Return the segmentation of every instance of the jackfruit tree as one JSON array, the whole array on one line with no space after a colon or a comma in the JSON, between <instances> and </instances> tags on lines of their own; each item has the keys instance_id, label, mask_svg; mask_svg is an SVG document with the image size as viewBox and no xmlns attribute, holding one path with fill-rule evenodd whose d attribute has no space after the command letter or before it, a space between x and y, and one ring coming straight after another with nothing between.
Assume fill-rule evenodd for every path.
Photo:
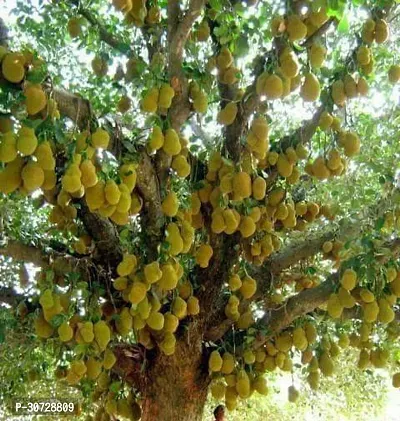
<instances>
[{"instance_id":1,"label":"jackfruit tree","mask_svg":"<svg viewBox=\"0 0 400 421\"><path fill-rule=\"evenodd\" d=\"M356 351L355 365L361 370L388 369L394 388L400 388L399 315L400 282L399 99L400 61L399 53L400 6L389 0L321 0L313 1L159 0L19 1L0 26L0 133L1 311L0 340L5 355L13 355L9 367L43 349L47 359L12 377L5 372L0 397L10 402L42 374L51 372L62 389L80 391L85 415L94 420L201 421L208 393L232 412L254 393L268 395L273 371L292 372L303 379L303 387L289 386L288 401L295 403L300 395L317 393L321 376L334 376L350 346Z\"/></svg>"}]
</instances>

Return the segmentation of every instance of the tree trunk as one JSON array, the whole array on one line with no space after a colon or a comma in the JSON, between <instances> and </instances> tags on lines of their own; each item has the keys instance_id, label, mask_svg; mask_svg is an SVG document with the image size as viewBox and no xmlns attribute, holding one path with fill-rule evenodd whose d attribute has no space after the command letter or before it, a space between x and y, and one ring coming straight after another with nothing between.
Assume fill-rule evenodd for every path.
<instances>
[{"instance_id":1,"label":"tree trunk","mask_svg":"<svg viewBox=\"0 0 400 421\"><path fill-rule=\"evenodd\" d=\"M202 360L201 339L190 340L187 338L176 344L176 353L171 356L159 355L155 360L151 362L143 395L142 417L140 421L201 421L206 400L209 380L206 366Z\"/></svg>"}]
</instances>

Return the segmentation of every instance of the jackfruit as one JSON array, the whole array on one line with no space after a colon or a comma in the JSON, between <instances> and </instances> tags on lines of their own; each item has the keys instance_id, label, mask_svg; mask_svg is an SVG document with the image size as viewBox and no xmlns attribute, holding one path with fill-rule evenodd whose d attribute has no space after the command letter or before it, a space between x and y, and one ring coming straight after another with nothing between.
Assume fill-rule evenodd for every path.
<instances>
[{"instance_id":1,"label":"jackfruit","mask_svg":"<svg viewBox=\"0 0 400 421\"><path fill-rule=\"evenodd\" d=\"M117 269L117 271L118 275L122 277L130 275L134 270L137 266L137 259L135 255L133 254L124 254L122 261L118 264Z\"/></svg>"},{"instance_id":2,"label":"jackfruit","mask_svg":"<svg viewBox=\"0 0 400 421\"><path fill-rule=\"evenodd\" d=\"M161 265L161 269L162 275L159 281L159 285L162 289L166 290L170 290L175 289L178 283L178 276L176 271L173 265L169 263L168 263Z\"/></svg>"},{"instance_id":3,"label":"jackfruit","mask_svg":"<svg viewBox=\"0 0 400 421\"><path fill-rule=\"evenodd\" d=\"M24 91L26 108L29 115L34 115L38 113L46 107L47 102L47 98L45 93L42 89L40 85L29 85Z\"/></svg>"},{"instance_id":4,"label":"jackfruit","mask_svg":"<svg viewBox=\"0 0 400 421\"><path fill-rule=\"evenodd\" d=\"M149 146L150 150L154 151L155 150L156 151L162 148L164 144L164 136L162 132L162 129L158 126L154 126L149 141Z\"/></svg>"},{"instance_id":5,"label":"jackfruit","mask_svg":"<svg viewBox=\"0 0 400 421\"><path fill-rule=\"evenodd\" d=\"M0 161L6 163L13 162L16 158L18 153L17 148L17 141L14 133L12 132L6 132L0 139Z\"/></svg>"},{"instance_id":6,"label":"jackfruit","mask_svg":"<svg viewBox=\"0 0 400 421\"><path fill-rule=\"evenodd\" d=\"M17 144L17 148L21 155L26 156L32 155L35 151L38 144L38 141L34 130L26 126L22 126L18 133Z\"/></svg>"},{"instance_id":7,"label":"jackfruit","mask_svg":"<svg viewBox=\"0 0 400 421\"><path fill-rule=\"evenodd\" d=\"M207 244L201 244L196 253L196 261L198 265L202 268L204 268L208 267L209 263L210 260L213 254L213 250L211 246Z\"/></svg>"},{"instance_id":8,"label":"jackfruit","mask_svg":"<svg viewBox=\"0 0 400 421\"><path fill-rule=\"evenodd\" d=\"M343 273L341 277L340 282L343 287L344 288L349 291L353 290L355 288L357 281L357 275L355 271L351 269L346 269Z\"/></svg>"},{"instance_id":9,"label":"jackfruit","mask_svg":"<svg viewBox=\"0 0 400 421\"><path fill-rule=\"evenodd\" d=\"M375 40L378 44L382 44L383 43L389 38L389 27L386 21L382 19L378 19L376 22L375 27Z\"/></svg>"},{"instance_id":10,"label":"jackfruit","mask_svg":"<svg viewBox=\"0 0 400 421\"><path fill-rule=\"evenodd\" d=\"M58 328L58 333L59 337L62 342L66 342L70 341L73 337L73 330L68 322L64 321Z\"/></svg>"},{"instance_id":11,"label":"jackfruit","mask_svg":"<svg viewBox=\"0 0 400 421\"><path fill-rule=\"evenodd\" d=\"M242 279L242 284L239 290L242 295L244 299L250 299L255 293L257 289L257 283L255 279L247 275Z\"/></svg>"},{"instance_id":12,"label":"jackfruit","mask_svg":"<svg viewBox=\"0 0 400 421\"><path fill-rule=\"evenodd\" d=\"M29 192L33 191L41 187L44 181L44 174L43 169L39 166L37 162L30 161L23 167L21 175L23 181L23 185L25 189Z\"/></svg>"},{"instance_id":13,"label":"jackfruit","mask_svg":"<svg viewBox=\"0 0 400 421\"><path fill-rule=\"evenodd\" d=\"M180 297L176 297L173 303L172 308L172 313L180 320L186 317L187 313L187 303Z\"/></svg>"},{"instance_id":14,"label":"jackfruit","mask_svg":"<svg viewBox=\"0 0 400 421\"><path fill-rule=\"evenodd\" d=\"M141 104L141 110L148 113L155 113L157 112L159 96L159 90L156 88L151 88L145 95L141 101L140 106Z\"/></svg>"},{"instance_id":15,"label":"jackfruit","mask_svg":"<svg viewBox=\"0 0 400 421\"><path fill-rule=\"evenodd\" d=\"M128 96L124 95L118 100L116 108L121 113L126 113L130 109L132 105L132 101L131 100Z\"/></svg>"},{"instance_id":16,"label":"jackfruit","mask_svg":"<svg viewBox=\"0 0 400 421\"><path fill-rule=\"evenodd\" d=\"M308 73L305 75L305 79L303 85L301 86L300 95L303 99L303 100L307 102L311 102L315 101L319 98L320 94L320 85L318 80L316 76L312 73Z\"/></svg>"},{"instance_id":17,"label":"jackfruit","mask_svg":"<svg viewBox=\"0 0 400 421\"><path fill-rule=\"evenodd\" d=\"M95 56L92 61L91 64L92 69L96 76L101 77L105 76L107 74L108 70L108 64L103 58L99 56Z\"/></svg>"},{"instance_id":18,"label":"jackfruit","mask_svg":"<svg viewBox=\"0 0 400 421\"><path fill-rule=\"evenodd\" d=\"M388 75L388 76L390 83L395 84L400 80L400 66L398 65L393 65L389 68Z\"/></svg>"},{"instance_id":19,"label":"jackfruit","mask_svg":"<svg viewBox=\"0 0 400 421\"><path fill-rule=\"evenodd\" d=\"M306 37L307 33L307 27L301 20L298 15L290 15L287 19L287 25L286 29L289 37L289 40L292 42L300 40Z\"/></svg>"},{"instance_id":20,"label":"jackfruit","mask_svg":"<svg viewBox=\"0 0 400 421\"><path fill-rule=\"evenodd\" d=\"M199 300L196 297L192 296L187 300L187 314L193 316L199 314L200 312Z\"/></svg>"},{"instance_id":21,"label":"jackfruit","mask_svg":"<svg viewBox=\"0 0 400 421\"><path fill-rule=\"evenodd\" d=\"M217 120L219 124L229 126L227 125L231 125L234 121L236 117L238 110L237 104L234 102L230 102L226 104L226 106L219 111L217 116Z\"/></svg>"},{"instance_id":22,"label":"jackfruit","mask_svg":"<svg viewBox=\"0 0 400 421\"><path fill-rule=\"evenodd\" d=\"M101 128L97 128L95 132L91 134L91 145L96 148L108 149L107 148L109 144L110 138L110 137L107 131Z\"/></svg>"},{"instance_id":23,"label":"jackfruit","mask_svg":"<svg viewBox=\"0 0 400 421\"><path fill-rule=\"evenodd\" d=\"M19 53L7 53L4 57L2 61L2 73L5 79L13 83L20 83L23 79L25 75L25 71L24 67L25 63L24 57Z\"/></svg>"},{"instance_id":24,"label":"jackfruit","mask_svg":"<svg viewBox=\"0 0 400 421\"><path fill-rule=\"evenodd\" d=\"M175 130L171 128L170 128L166 130L164 137L164 142L162 147L164 151L167 155L172 156L178 155L181 151L181 144L179 140L179 137Z\"/></svg>"},{"instance_id":25,"label":"jackfruit","mask_svg":"<svg viewBox=\"0 0 400 421\"><path fill-rule=\"evenodd\" d=\"M312 67L318 69L322 67L327 52L326 48L319 44L315 43L314 42L309 50L309 57L310 63Z\"/></svg>"},{"instance_id":26,"label":"jackfruit","mask_svg":"<svg viewBox=\"0 0 400 421\"><path fill-rule=\"evenodd\" d=\"M159 91L158 102L159 107L165 108L167 109L171 107L173 97L175 96L175 92L173 88L168 84L163 84L160 89Z\"/></svg>"},{"instance_id":27,"label":"jackfruit","mask_svg":"<svg viewBox=\"0 0 400 421\"><path fill-rule=\"evenodd\" d=\"M168 194L165 198L162 203L162 209L163 213L167 216L172 217L176 216L176 215L178 211L179 205L178 199L176 193L172 191L168 193Z\"/></svg>"}]
</instances>

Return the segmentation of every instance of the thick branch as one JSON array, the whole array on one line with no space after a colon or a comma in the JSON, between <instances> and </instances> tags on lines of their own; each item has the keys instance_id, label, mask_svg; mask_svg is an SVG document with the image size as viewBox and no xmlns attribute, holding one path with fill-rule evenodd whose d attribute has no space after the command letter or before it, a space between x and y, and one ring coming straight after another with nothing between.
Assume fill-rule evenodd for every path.
<instances>
[{"instance_id":1,"label":"thick branch","mask_svg":"<svg viewBox=\"0 0 400 421\"><path fill-rule=\"evenodd\" d=\"M79 0L70 0L70 3L77 7L77 11L81 16L85 17L88 22L93 26L98 29L99 33L100 39L107 44L118 51L123 54L127 54L125 43L121 40L116 37L113 33L108 31L99 21L92 12L82 6L82 2Z\"/></svg>"},{"instance_id":2,"label":"thick branch","mask_svg":"<svg viewBox=\"0 0 400 421\"><path fill-rule=\"evenodd\" d=\"M323 35L328 31L332 24L337 24L338 22L336 18L332 17L329 19L302 43L301 46L306 48L312 45L317 38Z\"/></svg>"},{"instance_id":3,"label":"thick branch","mask_svg":"<svg viewBox=\"0 0 400 421\"><path fill-rule=\"evenodd\" d=\"M337 283L339 278L339 272L329 276L327 280L317 287L303 290L298 294L288 299L285 304L276 310L271 310L266 313L260 322L267 325L268 329L268 337L258 338L255 343L255 349L267 341L269 337L289 326L297 318L312 311L319 306L328 300L330 294L334 292Z\"/></svg>"},{"instance_id":4,"label":"thick branch","mask_svg":"<svg viewBox=\"0 0 400 421\"><path fill-rule=\"evenodd\" d=\"M145 349L140 345L117 344L112 348L117 360L112 370L116 373L128 383L133 386L138 390L143 390L145 378L143 370L143 366L145 359Z\"/></svg>"},{"instance_id":5,"label":"thick branch","mask_svg":"<svg viewBox=\"0 0 400 421\"><path fill-rule=\"evenodd\" d=\"M278 274L291 266L296 264L317 254L322 251L322 247L325 242L333 240L333 239L342 241L353 237L359 234L362 230L362 225L348 222L343 224L341 228L329 231L321 235L320 233L299 243L288 246L281 251L272 255L266 262L266 266L272 274Z\"/></svg>"},{"instance_id":6,"label":"thick branch","mask_svg":"<svg viewBox=\"0 0 400 421\"><path fill-rule=\"evenodd\" d=\"M164 221L164 216L161 207L161 202L159 180L151 159L149 155L144 150L141 154L141 160L137 169L137 188L144 200L144 209L142 212L142 226L148 235L148 247L151 255L155 259L157 255L157 246L160 242L161 238L161 231Z\"/></svg>"},{"instance_id":7,"label":"thick branch","mask_svg":"<svg viewBox=\"0 0 400 421\"><path fill-rule=\"evenodd\" d=\"M87 231L93 239L95 241L98 254L98 256L95 256L96 260L108 263L111 268L115 268L122 259L122 252L119 239L119 235L116 226L109 220L91 212L84 201L80 201L80 209L78 209L78 214L84 225Z\"/></svg>"},{"instance_id":8,"label":"thick branch","mask_svg":"<svg viewBox=\"0 0 400 421\"><path fill-rule=\"evenodd\" d=\"M0 255L11 258L18 261L22 261L27 263L31 263L38 267L47 268L49 265L48 257L44 253L42 250L33 246L29 246L18 241L10 240L6 246L0 248Z\"/></svg>"},{"instance_id":9,"label":"thick branch","mask_svg":"<svg viewBox=\"0 0 400 421\"><path fill-rule=\"evenodd\" d=\"M58 108L61 115L66 117L72 120L80 130L88 129L89 122L91 117L91 109L89 101L76 94L72 94L68 92L61 89L55 89L52 91L54 99L57 103Z\"/></svg>"},{"instance_id":10,"label":"thick branch","mask_svg":"<svg viewBox=\"0 0 400 421\"><path fill-rule=\"evenodd\" d=\"M185 45L193 25L195 21L200 15L203 9L205 4L205 0L191 0L188 8L183 18L178 25L172 36L170 46L171 49L176 58L181 62ZM175 14L176 10L175 1L171 1L171 12L174 14L171 18L171 24L173 24L176 18ZM171 30L172 28L168 28ZM179 10L179 4L178 7Z\"/></svg>"},{"instance_id":11,"label":"thick branch","mask_svg":"<svg viewBox=\"0 0 400 421\"><path fill-rule=\"evenodd\" d=\"M268 335L257 339L254 345L257 348L266 342L270 337L291 325L292 322L297 318L313 311L328 300L330 295L334 292L338 284L339 278L339 271L328 277L326 281L314 288L304 290L294 296L289 298L283 306L276 310L268 310L259 323L266 324L268 331ZM377 258L380 264L384 264L393 257L398 258L400 251L400 239L397 238L384 244L383 247L391 251L389 254L385 254Z\"/></svg>"},{"instance_id":12,"label":"thick branch","mask_svg":"<svg viewBox=\"0 0 400 421\"><path fill-rule=\"evenodd\" d=\"M190 103L188 97L188 83L182 65L184 48L194 22L200 15L205 3L204 0L191 0L188 8L182 20L178 23L176 14L180 4L176 5L176 0L170 0L168 7L168 12L172 14L168 19L169 32L168 36L169 44L169 56L168 61L171 83L175 91L175 96L169 114L173 128L178 131L182 125L188 118L190 111Z\"/></svg>"}]
</instances>

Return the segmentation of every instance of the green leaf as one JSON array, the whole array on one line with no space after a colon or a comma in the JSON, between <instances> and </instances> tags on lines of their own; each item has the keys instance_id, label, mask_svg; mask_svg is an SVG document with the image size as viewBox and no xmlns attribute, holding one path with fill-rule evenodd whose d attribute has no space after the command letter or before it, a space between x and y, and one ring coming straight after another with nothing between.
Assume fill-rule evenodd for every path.
<instances>
[{"instance_id":1,"label":"green leaf","mask_svg":"<svg viewBox=\"0 0 400 421\"><path fill-rule=\"evenodd\" d=\"M347 15L345 14L341 20L338 25L338 31L341 33L348 33L350 28L350 27Z\"/></svg>"}]
</instances>

